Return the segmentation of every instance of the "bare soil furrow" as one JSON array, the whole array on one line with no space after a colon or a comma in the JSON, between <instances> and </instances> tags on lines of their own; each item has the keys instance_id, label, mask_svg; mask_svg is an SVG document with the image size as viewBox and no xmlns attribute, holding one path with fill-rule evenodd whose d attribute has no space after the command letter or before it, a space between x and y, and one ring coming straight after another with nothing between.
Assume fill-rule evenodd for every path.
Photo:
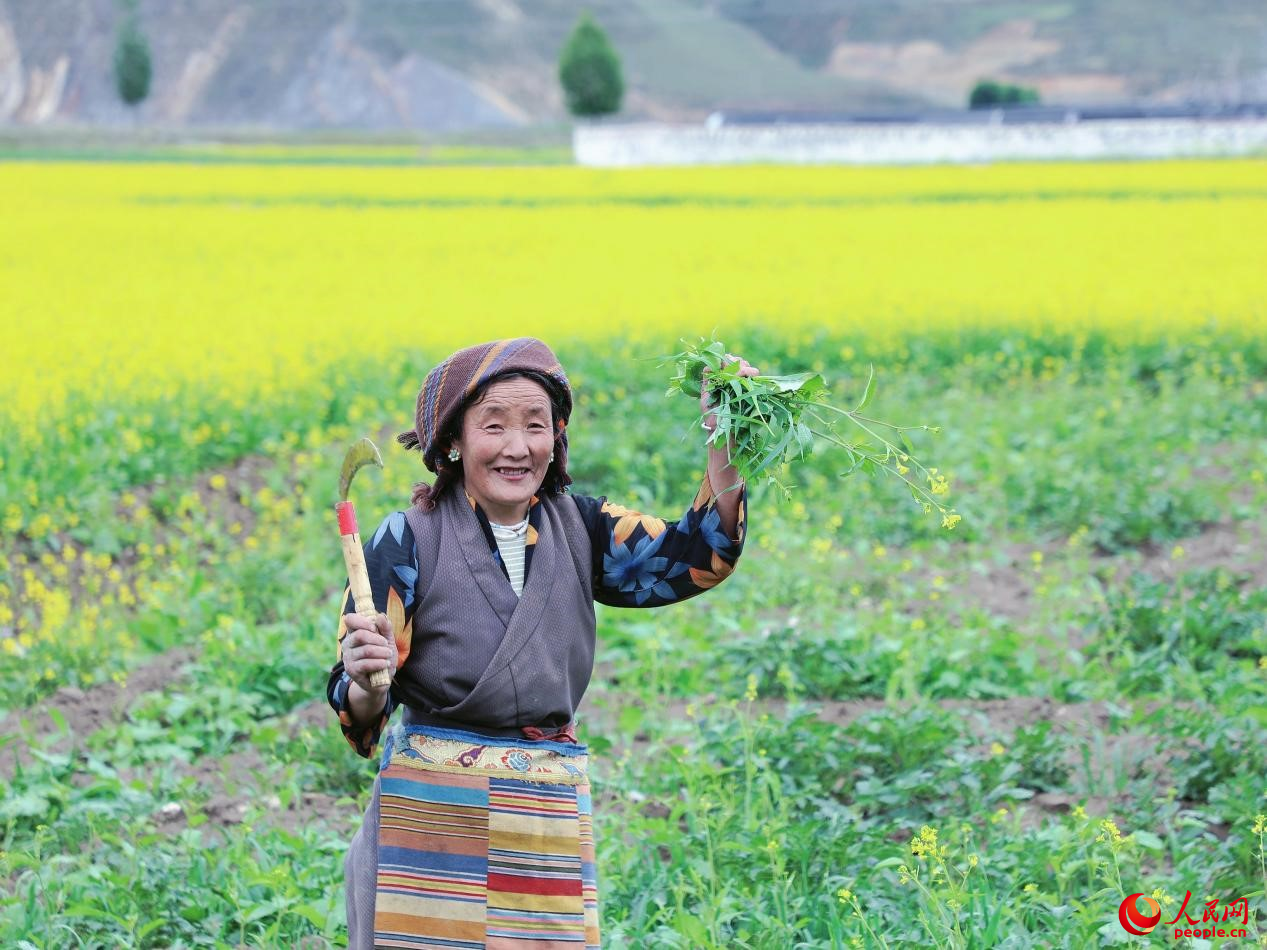
<instances>
[{"instance_id":1,"label":"bare soil furrow","mask_svg":"<svg viewBox=\"0 0 1267 950\"><path fill-rule=\"evenodd\" d=\"M339 796L311 790L301 790L286 799L270 783L274 771L265 757L252 745L225 757L204 757L176 768L176 777L193 779L193 786L208 795L207 800L198 809L211 827L227 828L242 823L256 808L262 808L264 817L255 823L292 831L321 816L335 815L335 804L341 800ZM277 718L286 730L293 732L336 728L334 716L325 700L315 700ZM161 832L173 834L188 826L188 813L184 804L171 801L153 816L158 828Z\"/></svg>"},{"instance_id":2,"label":"bare soil furrow","mask_svg":"<svg viewBox=\"0 0 1267 950\"><path fill-rule=\"evenodd\" d=\"M39 707L28 711L9 710L0 723L0 780L9 781L20 766L25 768L32 760L30 745L50 735L65 732L71 737L73 743L122 718L131 704L142 695L165 688L183 676L183 669L198 657L196 647L182 646L167 651L129 672L122 684L108 681L86 689L65 686L43 701Z\"/></svg>"},{"instance_id":3,"label":"bare soil furrow","mask_svg":"<svg viewBox=\"0 0 1267 950\"><path fill-rule=\"evenodd\" d=\"M1253 588L1267 587L1267 521L1255 520L1223 521L1207 525L1198 533L1169 543L1148 543L1129 551L1112 554L1092 554L1091 568L1097 573L1142 571L1158 579L1173 580L1183 573L1221 567L1245 578L1245 583ZM1064 545L1060 542L1043 545L1010 545L1003 551L1001 561L983 571L971 570L948 575L949 587L961 595L961 601L995 616L1018 622L1027 619L1034 610L1037 589L1043 582L1042 573L1035 569L1032 556L1035 551L1041 552L1046 560L1057 560ZM941 602L954 611L954 605L945 599Z\"/></svg>"}]
</instances>

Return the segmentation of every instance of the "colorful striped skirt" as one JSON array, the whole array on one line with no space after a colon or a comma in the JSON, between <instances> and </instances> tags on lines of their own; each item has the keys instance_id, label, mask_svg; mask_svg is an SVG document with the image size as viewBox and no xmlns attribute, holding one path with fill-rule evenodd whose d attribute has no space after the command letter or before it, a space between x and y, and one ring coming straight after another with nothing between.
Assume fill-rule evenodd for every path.
<instances>
[{"instance_id":1,"label":"colorful striped skirt","mask_svg":"<svg viewBox=\"0 0 1267 950\"><path fill-rule=\"evenodd\" d=\"M349 947L358 950L381 947L450 950L517 948L576 950L600 946L596 873L585 746L562 742L494 739L463 731L427 726L403 726L390 733L370 807L345 861L348 893Z\"/></svg>"}]
</instances>

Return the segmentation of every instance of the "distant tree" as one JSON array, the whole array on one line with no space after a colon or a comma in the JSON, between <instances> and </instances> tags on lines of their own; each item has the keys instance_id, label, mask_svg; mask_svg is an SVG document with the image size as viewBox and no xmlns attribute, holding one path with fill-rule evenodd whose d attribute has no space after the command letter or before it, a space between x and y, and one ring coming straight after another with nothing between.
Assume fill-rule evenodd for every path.
<instances>
[{"instance_id":1,"label":"distant tree","mask_svg":"<svg viewBox=\"0 0 1267 950\"><path fill-rule=\"evenodd\" d=\"M1007 82L995 82L995 80L979 80L968 95L968 109L991 109L998 105L1027 105L1039 102L1038 90L1028 86L1017 86Z\"/></svg>"},{"instance_id":2,"label":"distant tree","mask_svg":"<svg viewBox=\"0 0 1267 950\"><path fill-rule=\"evenodd\" d=\"M624 90L620 60L606 35L588 14L582 14L566 43L559 58L559 77L570 113L579 117L591 117L617 113L620 108Z\"/></svg>"},{"instance_id":3,"label":"distant tree","mask_svg":"<svg viewBox=\"0 0 1267 950\"><path fill-rule=\"evenodd\" d=\"M1005 105L1038 103L1040 99L1037 89L985 79L975 84L969 95L969 107L973 109L988 108Z\"/></svg>"},{"instance_id":4,"label":"distant tree","mask_svg":"<svg viewBox=\"0 0 1267 950\"><path fill-rule=\"evenodd\" d=\"M992 107L1000 101L1001 95L999 84L992 80L979 80L972 89L969 96L969 107L975 109Z\"/></svg>"},{"instance_id":5,"label":"distant tree","mask_svg":"<svg viewBox=\"0 0 1267 950\"><path fill-rule=\"evenodd\" d=\"M1002 103L1007 104L1033 104L1039 101L1038 91L1034 88L1017 85L1004 85Z\"/></svg>"},{"instance_id":6,"label":"distant tree","mask_svg":"<svg viewBox=\"0 0 1267 950\"><path fill-rule=\"evenodd\" d=\"M119 97L129 106L135 106L146 98L150 89L152 70L150 47L145 35L141 29L135 0L126 0L124 18L118 33L113 59L114 77Z\"/></svg>"}]
</instances>

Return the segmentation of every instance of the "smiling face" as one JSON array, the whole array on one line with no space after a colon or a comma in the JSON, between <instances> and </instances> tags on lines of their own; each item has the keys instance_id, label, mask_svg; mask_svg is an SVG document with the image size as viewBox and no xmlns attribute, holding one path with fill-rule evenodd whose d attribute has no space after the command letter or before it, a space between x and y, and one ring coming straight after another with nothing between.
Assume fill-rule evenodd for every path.
<instances>
[{"instance_id":1,"label":"smiling face","mask_svg":"<svg viewBox=\"0 0 1267 950\"><path fill-rule=\"evenodd\" d=\"M539 490L549 467L554 441L550 399L545 389L530 379L516 377L496 381L486 387L478 401L467 408L463 416L461 434L452 444L460 450L466 489L493 523L513 524L525 518L532 496Z\"/></svg>"}]
</instances>

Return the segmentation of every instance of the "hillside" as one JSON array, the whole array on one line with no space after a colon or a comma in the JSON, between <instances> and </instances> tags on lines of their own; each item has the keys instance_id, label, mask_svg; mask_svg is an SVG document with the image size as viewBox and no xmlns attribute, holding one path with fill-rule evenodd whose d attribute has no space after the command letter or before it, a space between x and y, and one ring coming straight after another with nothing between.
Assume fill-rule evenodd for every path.
<instances>
[{"instance_id":1,"label":"hillside","mask_svg":"<svg viewBox=\"0 0 1267 950\"><path fill-rule=\"evenodd\" d=\"M141 17L154 51L154 92L134 119L117 102L109 74L118 7L115 0L0 0L0 124L131 124L408 129L436 132L559 121L565 118L555 76L555 58L582 5L559 0L141 0ZM625 63L628 118L697 119L717 108L885 109L962 102L970 85L984 74L1037 84L1049 101L1267 97L1267 14L1259 1L1211 0L1198 15L1182 0L1123 0L1028 4L984 0L931 4L914 0L593 0L585 5L610 34Z\"/></svg>"},{"instance_id":2,"label":"hillside","mask_svg":"<svg viewBox=\"0 0 1267 950\"><path fill-rule=\"evenodd\" d=\"M1205 0L1199 5L1173 0L1076 0L1022 3L1015 0L971 0L957 3L922 0L849 0L839 3L816 3L812 0L701 0L698 6L751 28L772 45L808 68L862 81L874 80L919 93L943 104L960 105L971 83L986 75L1036 85L1048 100L1077 103L1108 100L1267 99L1267 6L1257 0Z\"/></svg>"}]
</instances>

